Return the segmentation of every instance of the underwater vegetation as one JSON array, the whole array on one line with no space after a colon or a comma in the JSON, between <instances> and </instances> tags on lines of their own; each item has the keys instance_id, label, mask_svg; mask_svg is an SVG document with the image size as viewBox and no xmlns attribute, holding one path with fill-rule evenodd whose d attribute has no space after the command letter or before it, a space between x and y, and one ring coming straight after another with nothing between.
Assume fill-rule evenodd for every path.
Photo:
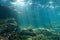
<instances>
[{"instance_id":1,"label":"underwater vegetation","mask_svg":"<svg viewBox=\"0 0 60 40\"><path fill-rule=\"evenodd\" d=\"M1 20L0 21L0 40L60 40L60 32L59 34L55 32L50 30L51 29L43 28L31 29L32 28L28 29L27 28L25 29L18 28L20 27L18 26L16 20L13 18L9 18L11 19Z\"/></svg>"}]
</instances>

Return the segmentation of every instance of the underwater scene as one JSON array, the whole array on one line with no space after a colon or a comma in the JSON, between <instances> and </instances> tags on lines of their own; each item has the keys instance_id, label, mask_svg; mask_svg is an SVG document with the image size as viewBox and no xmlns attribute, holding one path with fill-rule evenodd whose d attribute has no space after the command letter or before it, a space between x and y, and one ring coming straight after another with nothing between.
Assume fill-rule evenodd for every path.
<instances>
[{"instance_id":1,"label":"underwater scene","mask_svg":"<svg viewBox=\"0 0 60 40\"><path fill-rule=\"evenodd\" d=\"M0 0L0 40L60 40L60 0Z\"/></svg>"}]
</instances>

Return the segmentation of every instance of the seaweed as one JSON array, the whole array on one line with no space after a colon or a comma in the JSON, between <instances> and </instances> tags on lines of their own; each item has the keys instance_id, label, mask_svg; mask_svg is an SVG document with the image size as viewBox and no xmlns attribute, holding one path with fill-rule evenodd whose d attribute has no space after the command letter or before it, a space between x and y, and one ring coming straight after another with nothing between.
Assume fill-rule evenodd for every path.
<instances>
[{"instance_id":1,"label":"seaweed","mask_svg":"<svg viewBox=\"0 0 60 40\"><path fill-rule=\"evenodd\" d=\"M13 20L13 18L10 18L9 20L5 21L5 22L3 21L3 23L1 24L1 26L0 26L0 40L60 40L60 35L56 33L51 31L50 29L47 29L47 28L36 28L35 30L32 28L31 29L28 29L26 28L26 30L25 29L19 29L19 26L17 25L17 22L15 21L15 19ZM10 22L11 21L13 20L13 22ZM13 24L16 24L16 25L13 25ZM9 21L9 22L8 21ZM12 24L11 24L12 23ZM2 30L1 29L2 29ZM20 31L19 31L20 30Z\"/></svg>"}]
</instances>

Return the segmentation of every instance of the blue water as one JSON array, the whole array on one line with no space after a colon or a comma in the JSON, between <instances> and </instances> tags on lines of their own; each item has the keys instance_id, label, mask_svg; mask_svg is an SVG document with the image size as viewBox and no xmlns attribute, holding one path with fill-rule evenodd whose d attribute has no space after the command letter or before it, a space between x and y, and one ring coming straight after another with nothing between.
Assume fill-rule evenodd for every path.
<instances>
[{"instance_id":1,"label":"blue water","mask_svg":"<svg viewBox=\"0 0 60 40\"><path fill-rule=\"evenodd\" d=\"M55 3L52 4L51 5L54 5L51 8L49 8L50 6L48 7L45 6L48 5L48 3L50 0L46 0L45 2L44 0L32 0L32 2L33 4L28 6L28 7L15 6L10 3L10 1L9 2L6 2L5 3L2 1L0 2L0 4L4 5L4 7L0 7L0 18L2 20L2 19L7 19L7 18L15 18L19 26L21 27L39 28L39 27L44 27L44 28L52 28L56 30L58 29L59 31L60 25L59 24L60 24L60 4L59 4L60 3L59 0L51 0ZM38 4L44 5L44 7L42 8L38 6ZM11 7L12 9L6 8L7 7L13 6ZM17 10L17 12L15 10L13 10L15 8ZM18 12L22 12L20 14ZM5 6L7 6L5 7ZM56 7L54 8L54 7ZM27 2L27 1L26 1ZM49 4L50 5L50 4ZM58 6L58 7L57 7Z\"/></svg>"}]
</instances>

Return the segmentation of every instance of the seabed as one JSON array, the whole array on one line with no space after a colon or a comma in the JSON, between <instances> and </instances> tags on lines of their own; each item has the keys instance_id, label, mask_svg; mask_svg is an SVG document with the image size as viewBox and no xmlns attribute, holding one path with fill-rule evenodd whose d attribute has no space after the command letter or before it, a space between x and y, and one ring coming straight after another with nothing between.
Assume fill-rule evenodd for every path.
<instances>
[{"instance_id":1,"label":"seabed","mask_svg":"<svg viewBox=\"0 0 60 40\"><path fill-rule=\"evenodd\" d=\"M3 21L3 19L0 23L0 40L60 40L60 33L57 33L49 29L45 28L38 28L34 29L36 28L32 29L25 29L27 28L23 29L19 28L19 26L17 24L15 19L13 18L9 18L11 19L7 19Z\"/></svg>"}]
</instances>

